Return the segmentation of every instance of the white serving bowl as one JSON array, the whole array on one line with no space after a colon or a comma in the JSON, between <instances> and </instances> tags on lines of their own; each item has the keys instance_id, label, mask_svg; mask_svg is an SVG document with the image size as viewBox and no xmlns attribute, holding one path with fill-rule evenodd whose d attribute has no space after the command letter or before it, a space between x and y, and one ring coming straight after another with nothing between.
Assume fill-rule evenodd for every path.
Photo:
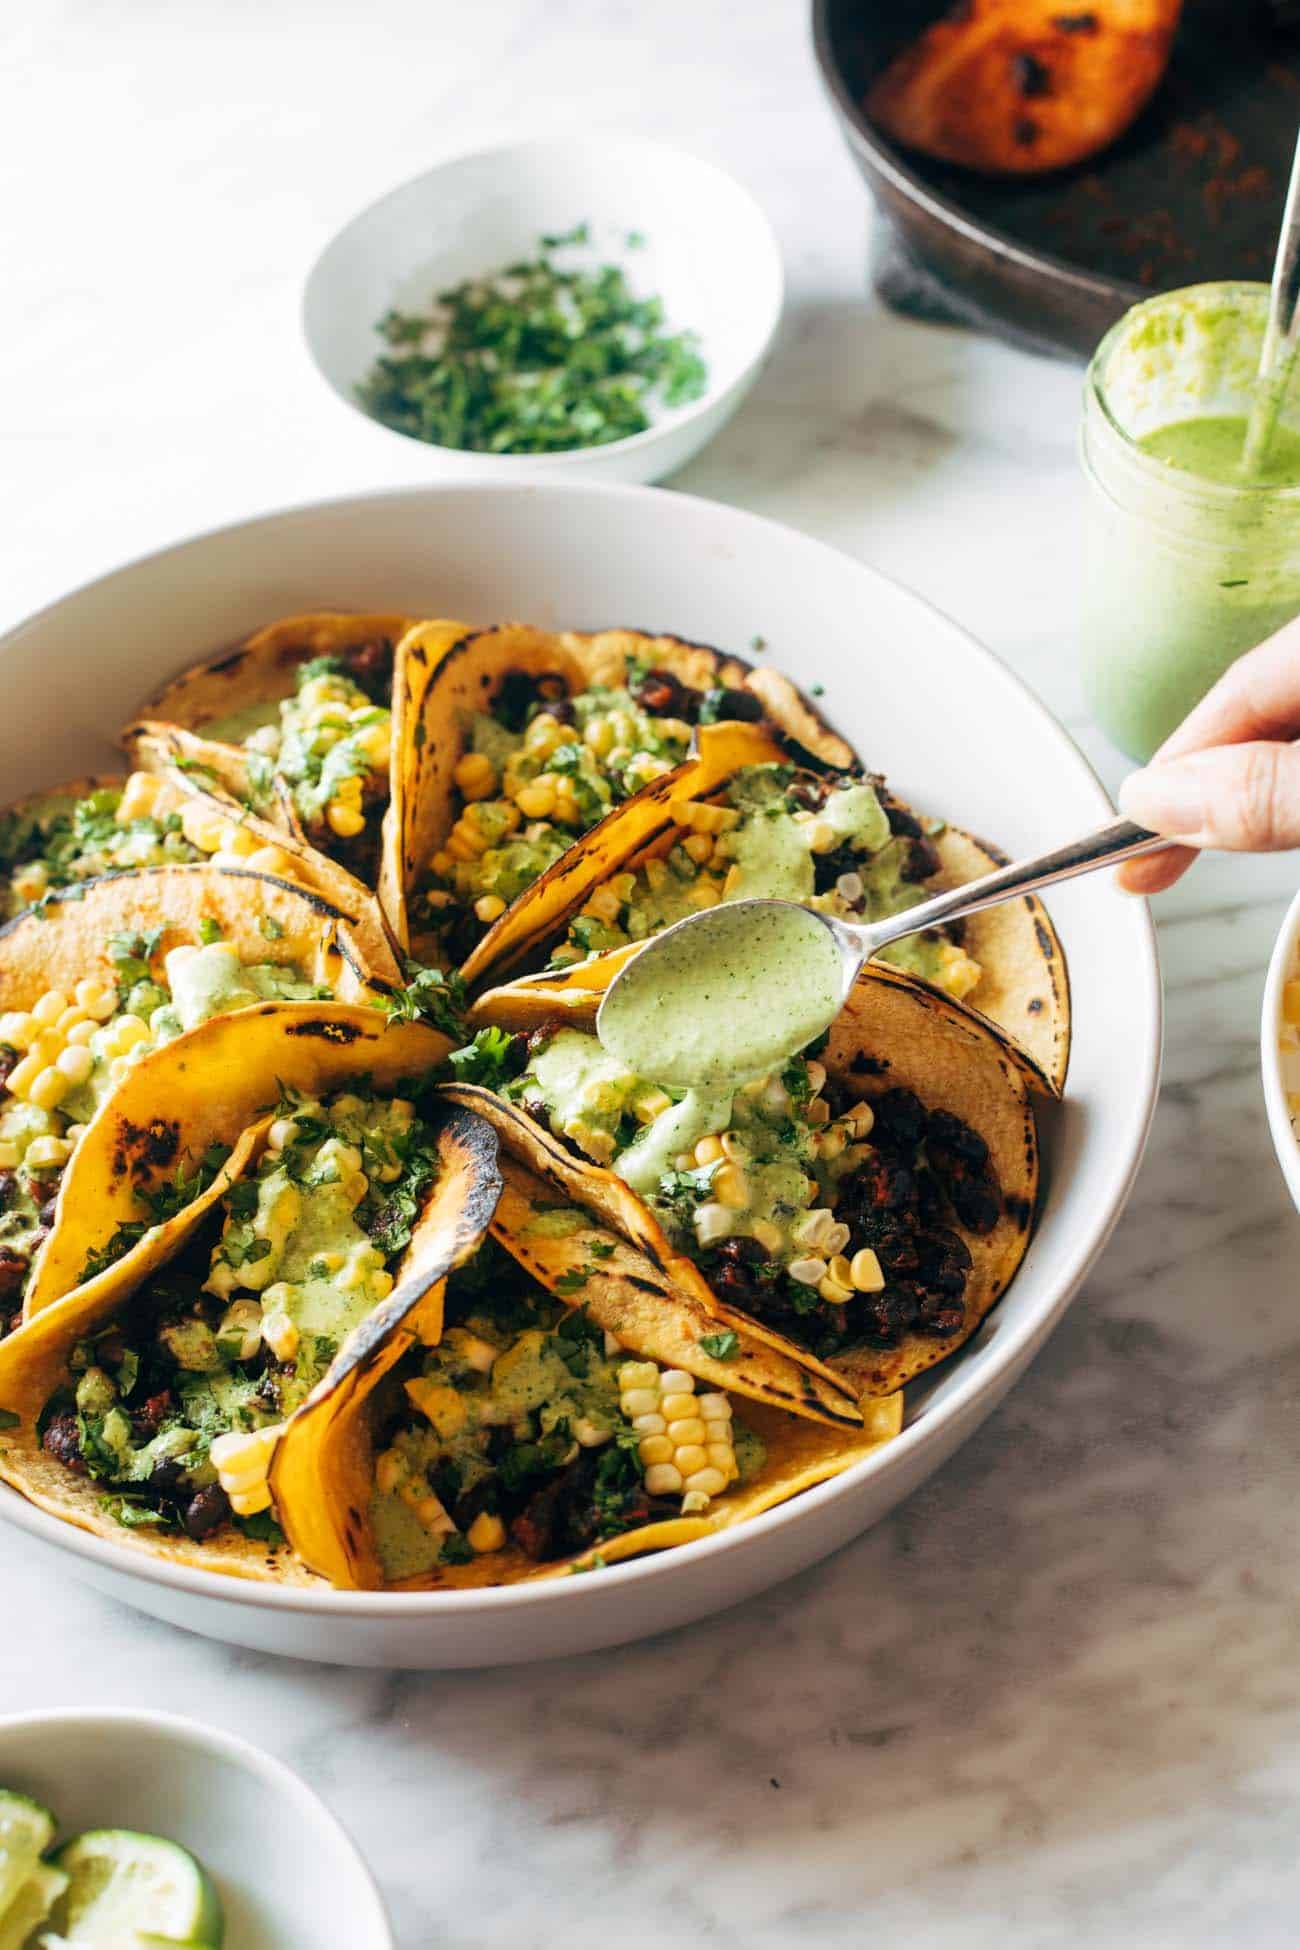
<instances>
[{"instance_id":1,"label":"white serving bowl","mask_svg":"<svg viewBox=\"0 0 1300 1950\"><path fill-rule=\"evenodd\" d=\"M1293 1200L1300 1209L1300 1143L1292 1126L1287 1094L1300 1094L1300 1035L1286 1026L1283 1015L1283 993L1287 980L1300 976L1300 892L1289 906L1274 945L1265 986L1261 1019L1261 1065L1267 1114L1276 1154Z\"/></svg>"},{"instance_id":2,"label":"white serving bowl","mask_svg":"<svg viewBox=\"0 0 1300 1950\"><path fill-rule=\"evenodd\" d=\"M330 242L307 277L302 324L313 361L335 394L391 451L394 441L426 460L427 479L517 481L523 474L637 484L657 480L681 468L729 420L756 377L780 319L784 273L778 245L763 210L739 184L711 164L655 142L583 139L533 142L488 150L448 161L395 189L356 216ZM616 262L638 294L663 298L668 329L696 331L709 369L707 389L696 402L659 412L649 430L607 445L543 456L485 455L424 443L368 417L357 403L356 388L386 346L375 325L389 309L424 309L437 292L535 254L541 235L567 231L582 221L591 226L591 249L564 253L565 266ZM635 231L644 245L629 249L626 239Z\"/></svg>"},{"instance_id":3,"label":"white serving bowl","mask_svg":"<svg viewBox=\"0 0 1300 1950\"><path fill-rule=\"evenodd\" d=\"M594 629L619 624L664 630L746 652L760 635L772 664L826 690L824 708L910 802L950 815L1012 850L1029 852L1089 830L1111 812L1104 791L1068 737L1014 675L954 624L882 575L802 535L742 512L675 493L569 485L423 489L338 500L264 517L163 550L65 598L0 641L0 680L25 709L0 713L0 773L12 795L111 763L103 732L175 670L294 610L338 606ZM1150 1121L1159 1070L1161 1007L1154 937L1147 911L1097 875L1065 886L1050 901L1069 958L1074 1000L1074 1043L1067 1102L1043 1115L1044 1201L1038 1230L1012 1288L969 1347L913 1392L902 1437L844 1475L731 1533L582 1578L455 1594L363 1594L277 1589L177 1567L80 1532L0 1490L0 1514L32 1536L63 1567L128 1602L197 1631L271 1651L345 1663L445 1667L553 1656L615 1644L707 1615L813 1563L880 1518L931 1473L990 1412L1041 1346L1106 1239L1132 1182Z\"/></svg>"},{"instance_id":4,"label":"white serving bowl","mask_svg":"<svg viewBox=\"0 0 1300 1950\"><path fill-rule=\"evenodd\" d=\"M68 1710L0 1718L0 1786L19 1789L51 1808L58 1819L60 1841L88 1828L117 1827L158 1834L179 1843L200 1859L218 1886L226 1917L226 1950L317 1950L329 1943L351 1950L392 1950L393 1939L383 1902L368 1869L342 1826L306 1782L283 1764L240 1738L174 1715L151 1712Z\"/></svg>"}]
</instances>

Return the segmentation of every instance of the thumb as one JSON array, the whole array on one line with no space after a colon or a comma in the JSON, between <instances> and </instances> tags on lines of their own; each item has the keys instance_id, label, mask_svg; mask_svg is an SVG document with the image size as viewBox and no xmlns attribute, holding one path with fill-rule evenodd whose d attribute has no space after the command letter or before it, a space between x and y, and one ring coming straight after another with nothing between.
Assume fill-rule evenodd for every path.
<instances>
[{"instance_id":1,"label":"thumb","mask_svg":"<svg viewBox=\"0 0 1300 1950\"><path fill-rule=\"evenodd\" d=\"M1232 851L1273 851L1300 845L1300 745L1260 742L1218 747L1151 765L1127 778L1118 794L1122 811L1135 821L1196 848L1214 847Z\"/></svg>"}]
</instances>

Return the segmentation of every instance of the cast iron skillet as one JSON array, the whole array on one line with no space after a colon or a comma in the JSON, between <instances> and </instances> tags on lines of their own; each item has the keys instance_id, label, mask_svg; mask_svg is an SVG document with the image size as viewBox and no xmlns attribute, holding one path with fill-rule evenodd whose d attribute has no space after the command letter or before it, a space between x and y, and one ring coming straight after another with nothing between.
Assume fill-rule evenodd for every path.
<instances>
[{"instance_id":1,"label":"cast iron skillet","mask_svg":"<svg viewBox=\"0 0 1300 1950\"><path fill-rule=\"evenodd\" d=\"M1050 350L1086 356L1114 320L1142 296L1191 283L1232 277L1267 280L1300 116L1300 34L1281 25L1300 8L1287 0L1188 0L1170 68L1152 104L1123 139L1088 165L1023 182L977 175L897 150L869 124L860 105L871 80L897 51L946 9L946 0L813 0L813 41L823 81L857 168L876 198L893 234L882 257L877 251L877 280L887 300L929 315L957 317Z\"/></svg>"}]
</instances>

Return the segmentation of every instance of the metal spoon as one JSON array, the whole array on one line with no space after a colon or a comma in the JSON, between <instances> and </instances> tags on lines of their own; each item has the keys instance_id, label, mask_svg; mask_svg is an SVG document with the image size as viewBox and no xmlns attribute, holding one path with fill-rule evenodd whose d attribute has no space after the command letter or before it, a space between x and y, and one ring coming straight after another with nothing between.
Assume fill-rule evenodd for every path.
<instances>
[{"instance_id":1,"label":"metal spoon","mask_svg":"<svg viewBox=\"0 0 1300 1950\"><path fill-rule=\"evenodd\" d=\"M604 997L597 1016L597 1033L605 1047L632 1070L663 1084L685 1087L722 1087L777 1068L829 1026L843 1005L864 963L893 942L927 928L936 927L1088 872L1160 849L1170 841L1122 818L1092 833L1033 859L1008 865L885 919L869 923L848 922L781 900L744 900L720 904L676 924L651 940L621 970ZM765 931L787 964L785 982L779 987L772 968L751 953Z\"/></svg>"},{"instance_id":2,"label":"metal spoon","mask_svg":"<svg viewBox=\"0 0 1300 1950\"><path fill-rule=\"evenodd\" d=\"M1270 305L1241 462L1241 476L1248 481L1258 476L1266 460L1292 374L1300 338L1300 145L1298 141L1281 225L1270 290Z\"/></svg>"}]
</instances>

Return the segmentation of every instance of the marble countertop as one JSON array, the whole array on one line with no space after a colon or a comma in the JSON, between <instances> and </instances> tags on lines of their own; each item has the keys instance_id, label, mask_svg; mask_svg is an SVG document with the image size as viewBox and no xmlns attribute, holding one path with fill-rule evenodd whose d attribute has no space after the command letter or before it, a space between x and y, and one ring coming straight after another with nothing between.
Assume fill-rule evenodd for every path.
<instances>
[{"instance_id":1,"label":"marble countertop","mask_svg":"<svg viewBox=\"0 0 1300 1950\"><path fill-rule=\"evenodd\" d=\"M1158 908L1169 1009L1165 1083L1151 1147L1124 1221L1064 1326L1001 1411L912 1502L829 1564L692 1632L557 1666L446 1676L361 1673L280 1662L186 1637L56 1578L20 1585L0 1537L0 1710L55 1704L149 1704L204 1716L258 1740L307 1772L354 1831L390 1898L401 1946L736 1946L916 1941L936 1950L1294 1944L1300 1885L1297 1856L1300 1468L1300 1227L1270 1153L1257 1071L1257 1015L1267 955L1296 867L1284 859L1205 863ZM0 625L124 558L192 530L280 503L377 483L374 449L319 386L297 343L296 290L315 248L354 207L442 154L562 126L654 132L734 167L765 200L787 253L789 312L771 365L738 420L675 485L761 510L872 561L952 613L1011 662L1070 727L1113 786L1122 770L1082 713L1073 648L1080 540L1076 369L884 314L864 295L864 200L822 104L797 0L500 0L278 1L51 1L0 20L0 64L12 76L0 136L5 285L0 332ZM387 479L419 479L419 457L402 454Z\"/></svg>"}]
</instances>

